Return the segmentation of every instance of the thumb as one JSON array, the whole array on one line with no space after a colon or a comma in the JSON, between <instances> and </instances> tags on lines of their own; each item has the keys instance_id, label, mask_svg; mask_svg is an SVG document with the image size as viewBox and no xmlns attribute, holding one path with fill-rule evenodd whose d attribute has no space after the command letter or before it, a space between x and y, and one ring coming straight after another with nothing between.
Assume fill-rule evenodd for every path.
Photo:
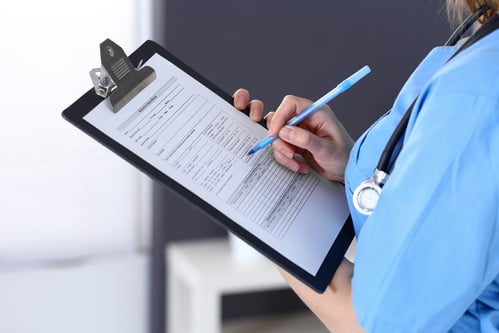
<instances>
[{"instance_id":1,"label":"thumb","mask_svg":"<svg viewBox=\"0 0 499 333\"><path fill-rule=\"evenodd\" d=\"M325 143L320 138L309 131L300 127L292 126L284 126L279 133L279 137L290 144L302 149L311 152L314 156L318 156L323 152L324 154Z\"/></svg>"}]
</instances>

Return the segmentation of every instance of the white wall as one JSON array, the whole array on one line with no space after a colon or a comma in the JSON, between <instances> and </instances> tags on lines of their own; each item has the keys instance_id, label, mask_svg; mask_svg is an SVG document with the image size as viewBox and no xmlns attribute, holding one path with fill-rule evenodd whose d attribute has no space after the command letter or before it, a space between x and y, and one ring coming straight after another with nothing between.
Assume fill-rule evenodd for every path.
<instances>
[{"instance_id":1,"label":"white wall","mask_svg":"<svg viewBox=\"0 0 499 333\"><path fill-rule=\"evenodd\" d=\"M0 228L0 264L82 257L111 253L134 251L137 247L140 210L140 180L138 172L62 119L60 113L76 99L92 86L88 72L91 68L100 66L99 43L109 36L130 53L139 43L138 31L139 19L137 14L138 0L106 1L88 0L77 2L60 0L7 2L1 6L0 21L2 32L0 36L2 72L0 108L2 116L0 123Z\"/></svg>"},{"instance_id":2,"label":"white wall","mask_svg":"<svg viewBox=\"0 0 499 333\"><path fill-rule=\"evenodd\" d=\"M149 183L136 170L62 119L61 112L92 86L88 70L100 66L99 43L109 37L130 53L150 35L150 0L71 1L63 0L28 0L4 2L0 11L0 60L2 74L0 80L0 332L18 333L61 332L146 332L147 324L148 255L146 250L149 243Z\"/></svg>"}]
</instances>

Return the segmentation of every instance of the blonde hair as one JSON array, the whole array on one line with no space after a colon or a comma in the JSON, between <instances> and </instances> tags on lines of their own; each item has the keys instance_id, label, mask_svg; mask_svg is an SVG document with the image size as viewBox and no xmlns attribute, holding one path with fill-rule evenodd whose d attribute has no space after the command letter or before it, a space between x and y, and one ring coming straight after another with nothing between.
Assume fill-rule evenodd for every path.
<instances>
[{"instance_id":1,"label":"blonde hair","mask_svg":"<svg viewBox=\"0 0 499 333\"><path fill-rule=\"evenodd\" d=\"M462 21L464 17L471 13L475 12L484 5L489 5L491 9L487 11L484 16L480 18L480 23L483 23L495 13L499 8L499 0L447 0L447 12L450 19L454 23Z\"/></svg>"}]
</instances>

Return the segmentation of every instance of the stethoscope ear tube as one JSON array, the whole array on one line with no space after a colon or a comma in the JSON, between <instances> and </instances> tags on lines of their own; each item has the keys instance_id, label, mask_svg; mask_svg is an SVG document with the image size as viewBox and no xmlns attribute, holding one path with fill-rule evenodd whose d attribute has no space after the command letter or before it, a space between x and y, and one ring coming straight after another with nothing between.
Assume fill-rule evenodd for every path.
<instances>
[{"instance_id":1,"label":"stethoscope ear tube","mask_svg":"<svg viewBox=\"0 0 499 333\"><path fill-rule=\"evenodd\" d=\"M445 44L447 46L451 46L456 44L470 28L479 18L486 14L491 8L489 4L486 4L481 7L474 13L473 13L462 22L456 29L449 38Z\"/></svg>"}]
</instances>

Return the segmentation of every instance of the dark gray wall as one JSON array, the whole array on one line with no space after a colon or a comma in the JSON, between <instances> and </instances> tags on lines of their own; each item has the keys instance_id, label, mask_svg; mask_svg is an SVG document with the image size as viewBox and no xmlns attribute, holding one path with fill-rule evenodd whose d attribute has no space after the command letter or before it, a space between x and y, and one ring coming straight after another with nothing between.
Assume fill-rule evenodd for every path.
<instances>
[{"instance_id":1,"label":"dark gray wall","mask_svg":"<svg viewBox=\"0 0 499 333\"><path fill-rule=\"evenodd\" d=\"M230 94L239 87L247 87L255 97L264 100L268 110L274 109L285 94L295 94L313 99L319 97L347 76L367 63L372 69L372 73L355 87L331 103L338 117L354 137L358 137L373 121L388 109L404 81L429 49L444 42L449 34L442 1L431 0L409 1L392 0L382 1L351 1L313 0L306 1L274 0L239 1L235 0L157 0L155 4L155 40ZM155 186L154 191L154 235L153 246L151 330L155 333L164 332L165 295L164 244L177 240L225 235L224 231L197 209L163 187ZM278 292L246 296L242 302L240 297L236 303L248 305L246 309L226 305L226 312L239 313L261 307L266 311L302 308L300 302L291 294ZM234 303L234 299L226 298L223 304Z\"/></svg>"}]
</instances>

